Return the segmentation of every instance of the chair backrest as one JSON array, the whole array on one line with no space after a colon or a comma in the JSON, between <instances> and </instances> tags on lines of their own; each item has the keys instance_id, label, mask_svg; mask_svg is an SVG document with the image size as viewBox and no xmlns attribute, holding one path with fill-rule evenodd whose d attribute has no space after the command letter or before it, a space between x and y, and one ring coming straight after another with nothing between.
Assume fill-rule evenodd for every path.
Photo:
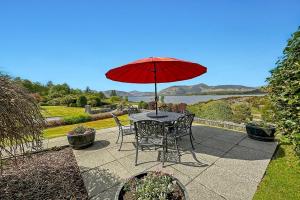
<instances>
[{"instance_id":1,"label":"chair backrest","mask_svg":"<svg viewBox=\"0 0 300 200\"><path fill-rule=\"evenodd\" d=\"M135 114L135 113L139 113L139 112L138 108L130 106L128 109L128 115Z\"/></svg>"},{"instance_id":2,"label":"chair backrest","mask_svg":"<svg viewBox=\"0 0 300 200\"><path fill-rule=\"evenodd\" d=\"M193 114L185 114L185 115L179 118L178 119L175 123L175 129L180 132L189 132L192 126L192 123L194 119L195 115Z\"/></svg>"},{"instance_id":3,"label":"chair backrest","mask_svg":"<svg viewBox=\"0 0 300 200\"><path fill-rule=\"evenodd\" d=\"M140 138L149 138L160 137L164 137L165 132L164 129L164 123L158 121L150 120L142 120L134 123L135 131L137 137Z\"/></svg>"},{"instance_id":4,"label":"chair backrest","mask_svg":"<svg viewBox=\"0 0 300 200\"><path fill-rule=\"evenodd\" d=\"M119 128L122 128L122 125L120 121L117 116L111 113L111 114L113 117L116 123Z\"/></svg>"}]
</instances>

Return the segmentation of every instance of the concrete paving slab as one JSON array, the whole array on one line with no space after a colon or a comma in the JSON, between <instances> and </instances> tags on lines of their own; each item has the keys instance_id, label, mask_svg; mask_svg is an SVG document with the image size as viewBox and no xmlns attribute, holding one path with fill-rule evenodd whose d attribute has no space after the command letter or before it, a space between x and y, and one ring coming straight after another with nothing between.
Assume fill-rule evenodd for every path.
<instances>
[{"instance_id":1,"label":"concrete paving slab","mask_svg":"<svg viewBox=\"0 0 300 200\"><path fill-rule=\"evenodd\" d=\"M251 148L273 154L276 149L276 148L278 144L277 142L266 142L254 140L247 137L240 142L239 143L240 146L243 146Z\"/></svg>"},{"instance_id":2,"label":"concrete paving slab","mask_svg":"<svg viewBox=\"0 0 300 200\"><path fill-rule=\"evenodd\" d=\"M210 138L201 143L199 144L207 147L218 149L217 150L224 152L227 152L229 150L233 147L235 146L235 144L226 142L225 141L213 138Z\"/></svg>"},{"instance_id":3,"label":"concrete paving slab","mask_svg":"<svg viewBox=\"0 0 300 200\"><path fill-rule=\"evenodd\" d=\"M100 150L93 151L82 153L77 152L79 151L74 151L74 154L77 161L79 167L81 171L83 171L100 166L112 161L116 160L108 151L104 149L100 149Z\"/></svg>"},{"instance_id":4,"label":"concrete paving slab","mask_svg":"<svg viewBox=\"0 0 300 200\"><path fill-rule=\"evenodd\" d=\"M234 173L224 169L215 165L213 165L206 170L197 177L194 181L198 182L205 186L216 193L219 194L227 199L234 200L251 200L256 190L257 186L257 182L251 181L245 178L243 178L239 176Z\"/></svg>"},{"instance_id":5,"label":"concrete paving slab","mask_svg":"<svg viewBox=\"0 0 300 200\"><path fill-rule=\"evenodd\" d=\"M195 181L192 181L192 182L185 186L188 192L188 193L190 200L200 200L198 199L205 200L225 200L225 198L214 192L215 191L210 190L204 186L200 183Z\"/></svg>"},{"instance_id":6,"label":"concrete paving slab","mask_svg":"<svg viewBox=\"0 0 300 200\"><path fill-rule=\"evenodd\" d=\"M219 159L215 164L223 168L233 172L241 176L259 183L261 180L267 167L272 156L271 154L263 152L264 151L258 151L248 148L240 146L236 146L231 150L222 157L224 158Z\"/></svg>"},{"instance_id":7,"label":"concrete paving slab","mask_svg":"<svg viewBox=\"0 0 300 200\"><path fill-rule=\"evenodd\" d=\"M101 193L110 189L111 188L120 184L122 180L117 176L113 174L110 173L108 169L96 168L90 170L83 173L82 172L82 177L89 196L91 198L97 199L101 199L102 197Z\"/></svg>"}]
</instances>

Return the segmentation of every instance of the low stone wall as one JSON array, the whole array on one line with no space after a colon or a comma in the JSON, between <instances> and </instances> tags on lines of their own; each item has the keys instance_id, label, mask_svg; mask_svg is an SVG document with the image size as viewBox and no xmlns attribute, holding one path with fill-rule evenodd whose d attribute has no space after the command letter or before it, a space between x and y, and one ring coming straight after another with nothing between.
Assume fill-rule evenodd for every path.
<instances>
[{"instance_id":1,"label":"low stone wall","mask_svg":"<svg viewBox=\"0 0 300 200\"><path fill-rule=\"evenodd\" d=\"M211 120L200 118L195 117L194 122L197 123L205 125L217 127L229 129L244 132L246 132L245 124L238 124L233 122L221 121Z\"/></svg>"}]
</instances>

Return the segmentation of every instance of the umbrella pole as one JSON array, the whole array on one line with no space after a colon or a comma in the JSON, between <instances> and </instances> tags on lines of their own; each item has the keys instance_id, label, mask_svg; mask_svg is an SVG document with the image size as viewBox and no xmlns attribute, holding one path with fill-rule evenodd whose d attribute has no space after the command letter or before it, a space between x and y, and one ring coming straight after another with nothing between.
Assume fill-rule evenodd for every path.
<instances>
[{"instance_id":1,"label":"umbrella pole","mask_svg":"<svg viewBox=\"0 0 300 200\"><path fill-rule=\"evenodd\" d=\"M155 87L155 103L156 115L157 117L158 112L157 107L157 103L158 99L157 94L157 87L156 72L156 64L154 61L154 73Z\"/></svg>"}]
</instances>

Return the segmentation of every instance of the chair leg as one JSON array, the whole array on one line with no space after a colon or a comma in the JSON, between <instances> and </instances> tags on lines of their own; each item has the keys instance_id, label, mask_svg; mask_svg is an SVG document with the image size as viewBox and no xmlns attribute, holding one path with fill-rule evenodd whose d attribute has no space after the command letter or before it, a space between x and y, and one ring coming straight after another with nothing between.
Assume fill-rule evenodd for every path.
<instances>
[{"instance_id":1,"label":"chair leg","mask_svg":"<svg viewBox=\"0 0 300 200\"><path fill-rule=\"evenodd\" d=\"M191 132L192 139L195 140L195 138Z\"/></svg>"},{"instance_id":2,"label":"chair leg","mask_svg":"<svg viewBox=\"0 0 300 200\"><path fill-rule=\"evenodd\" d=\"M136 146L136 153L135 166L137 166L138 154L138 143Z\"/></svg>"},{"instance_id":3,"label":"chair leg","mask_svg":"<svg viewBox=\"0 0 300 200\"><path fill-rule=\"evenodd\" d=\"M165 160L165 155L166 151L165 153L166 149L166 146L164 144L163 149L163 156L162 167L166 167L164 166Z\"/></svg>"},{"instance_id":4,"label":"chair leg","mask_svg":"<svg viewBox=\"0 0 300 200\"><path fill-rule=\"evenodd\" d=\"M178 145L177 138L175 138L175 144L176 148L179 161L179 163L181 159L180 158L180 154Z\"/></svg>"},{"instance_id":5,"label":"chair leg","mask_svg":"<svg viewBox=\"0 0 300 200\"><path fill-rule=\"evenodd\" d=\"M190 133L190 140L193 151L195 149L193 144L192 133Z\"/></svg>"},{"instance_id":6,"label":"chair leg","mask_svg":"<svg viewBox=\"0 0 300 200\"><path fill-rule=\"evenodd\" d=\"M117 144L119 140L120 134L120 130L118 136L116 143Z\"/></svg>"},{"instance_id":7,"label":"chair leg","mask_svg":"<svg viewBox=\"0 0 300 200\"><path fill-rule=\"evenodd\" d=\"M121 150L123 141L123 134L121 134L121 141L119 149L119 152Z\"/></svg>"}]
</instances>

